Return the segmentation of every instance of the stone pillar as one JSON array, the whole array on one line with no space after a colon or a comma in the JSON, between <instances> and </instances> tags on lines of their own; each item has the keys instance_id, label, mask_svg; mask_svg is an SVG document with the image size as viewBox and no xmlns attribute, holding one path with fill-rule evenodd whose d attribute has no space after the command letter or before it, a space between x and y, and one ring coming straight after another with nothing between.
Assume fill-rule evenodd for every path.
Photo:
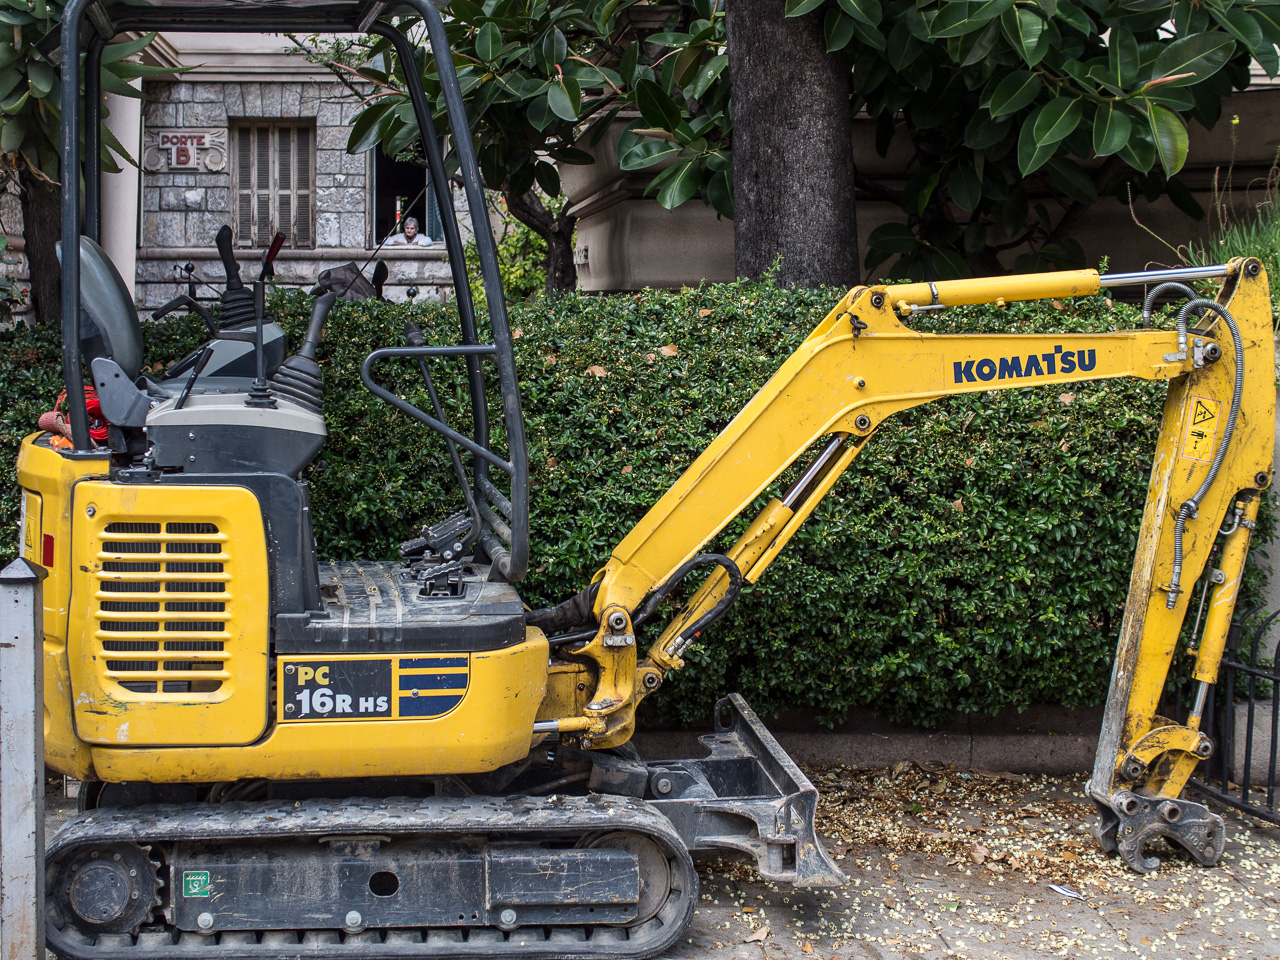
<instances>
[{"instance_id":1,"label":"stone pillar","mask_svg":"<svg viewBox=\"0 0 1280 960\"><path fill-rule=\"evenodd\" d=\"M132 296L135 288L141 169L123 162L121 173L101 175L101 234L102 246L117 268ZM142 116L140 100L109 93L103 96L108 115L104 124L137 162L141 163L142 147ZM140 90L140 80L134 80L131 85Z\"/></svg>"}]
</instances>

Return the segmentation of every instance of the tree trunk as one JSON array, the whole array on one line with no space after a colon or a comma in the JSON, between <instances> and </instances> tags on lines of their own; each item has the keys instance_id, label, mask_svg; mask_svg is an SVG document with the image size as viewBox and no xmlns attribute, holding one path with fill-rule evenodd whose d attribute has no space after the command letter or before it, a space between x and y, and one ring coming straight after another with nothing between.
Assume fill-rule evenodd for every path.
<instances>
[{"instance_id":1,"label":"tree trunk","mask_svg":"<svg viewBox=\"0 0 1280 960\"><path fill-rule=\"evenodd\" d=\"M56 255L55 244L60 239L61 223L60 188L33 174L23 165L19 171L20 199L24 225L23 235L28 263L34 315L39 322L60 323L60 269Z\"/></svg>"},{"instance_id":2,"label":"tree trunk","mask_svg":"<svg viewBox=\"0 0 1280 960\"><path fill-rule=\"evenodd\" d=\"M576 267L573 257L573 236L576 218L566 213L567 205L558 214L548 210L533 190L517 196L504 187L503 194L509 211L520 222L544 239L547 245L546 268L547 275L546 293L550 295L558 292L575 290L577 281Z\"/></svg>"},{"instance_id":3,"label":"tree trunk","mask_svg":"<svg viewBox=\"0 0 1280 960\"><path fill-rule=\"evenodd\" d=\"M735 266L738 276L757 278L771 270L779 256L778 282L809 287L824 285L851 286L860 279L851 146L850 71L842 54L827 54L822 17L816 13L786 19L783 0L731 0L726 7L733 105L734 145Z\"/></svg>"}]
</instances>

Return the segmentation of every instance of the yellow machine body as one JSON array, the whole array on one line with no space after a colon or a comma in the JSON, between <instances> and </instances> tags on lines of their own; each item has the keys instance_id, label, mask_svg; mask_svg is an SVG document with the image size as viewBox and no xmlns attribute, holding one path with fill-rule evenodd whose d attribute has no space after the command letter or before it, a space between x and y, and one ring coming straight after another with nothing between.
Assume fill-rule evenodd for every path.
<instances>
[{"instance_id":1,"label":"yellow machine body","mask_svg":"<svg viewBox=\"0 0 1280 960\"><path fill-rule=\"evenodd\" d=\"M301 779L404 776L488 771L521 758L529 751L532 725L546 687L547 643L540 630L529 628L525 642L499 650L400 657L269 657L268 548L261 507L253 492L241 486L161 486L111 483L106 460L67 458L36 433L22 443L18 470L24 497L23 556L48 568L45 601L46 753L50 766L79 779L176 783L262 778ZM398 697L390 698L388 719L291 721L272 681L282 671L307 678L306 686L323 696L333 663L383 661L395 680L446 676L450 695L437 716L402 718Z\"/></svg>"}]
</instances>

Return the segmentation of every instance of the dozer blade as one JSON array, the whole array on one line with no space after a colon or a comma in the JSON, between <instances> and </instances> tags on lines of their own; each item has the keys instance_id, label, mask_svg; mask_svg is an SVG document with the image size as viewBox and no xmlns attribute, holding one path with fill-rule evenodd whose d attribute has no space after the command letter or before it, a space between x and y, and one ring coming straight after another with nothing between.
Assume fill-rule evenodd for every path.
<instances>
[{"instance_id":1,"label":"dozer blade","mask_svg":"<svg viewBox=\"0 0 1280 960\"><path fill-rule=\"evenodd\" d=\"M799 887L826 887L842 885L847 878L826 852L814 831L818 792L739 694L732 694L715 705L715 733L699 738L711 750L708 758L649 762L651 803L673 823L691 851L737 850L755 857L761 877Z\"/></svg>"}]
</instances>

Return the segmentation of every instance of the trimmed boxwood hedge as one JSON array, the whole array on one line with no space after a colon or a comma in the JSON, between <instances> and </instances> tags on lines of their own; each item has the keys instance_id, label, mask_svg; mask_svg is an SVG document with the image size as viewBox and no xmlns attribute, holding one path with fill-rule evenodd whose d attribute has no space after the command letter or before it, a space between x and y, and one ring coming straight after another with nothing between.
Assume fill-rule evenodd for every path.
<instances>
[{"instance_id":1,"label":"trimmed boxwood hedge","mask_svg":"<svg viewBox=\"0 0 1280 960\"><path fill-rule=\"evenodd\" d=\"M645 720L702 721L718 695L738 689L761 711L804 707L835 723L853 706L869 706L894 722L930 725L962 712L985 714L1042 702L1078 706L1103 702L1128 583L1164 390L1158 383L1107 381L971 395L931 404L889 420L769 571L688 654L689 665L644 709ZM615 545L826 313L838 294L736 283L675 292L565 297L515 307L513 317L530 452L533 564L521 591L532 606L557 602L586 584ZM398 543L460 505L442 444L436 436L374 398L359 384L359 364L373 347L399 343L409 314L437 342L453 340L454 311L449 304L339 304L331 315L323 347L330 437L310 475L320 554L330 558L393 557ZM47 330L0 333L0 450L10 471L18 442L58 393L57 342ZM1098 296L1071 301L951 310L914 324L935 331L1082 332L1137 326L1137 311ZM172 358L200 340L196 323L175 321L146 327L148 358ZM467 415L458 368L439 361L435 374L451 412ZM297 293L278 295L273 305L296 342L309 304ZM392 390L427 405L414 368L383 368ZM9 488L0 504L9 530L16 522L17 498ZM1261 574L1248 577L1242 603L1261 595ZM1274 521L1265 503L1257 539L1268 541ZM724 546L741 531L745 519L729 527Z\"/></svg>"}]
</instances>

